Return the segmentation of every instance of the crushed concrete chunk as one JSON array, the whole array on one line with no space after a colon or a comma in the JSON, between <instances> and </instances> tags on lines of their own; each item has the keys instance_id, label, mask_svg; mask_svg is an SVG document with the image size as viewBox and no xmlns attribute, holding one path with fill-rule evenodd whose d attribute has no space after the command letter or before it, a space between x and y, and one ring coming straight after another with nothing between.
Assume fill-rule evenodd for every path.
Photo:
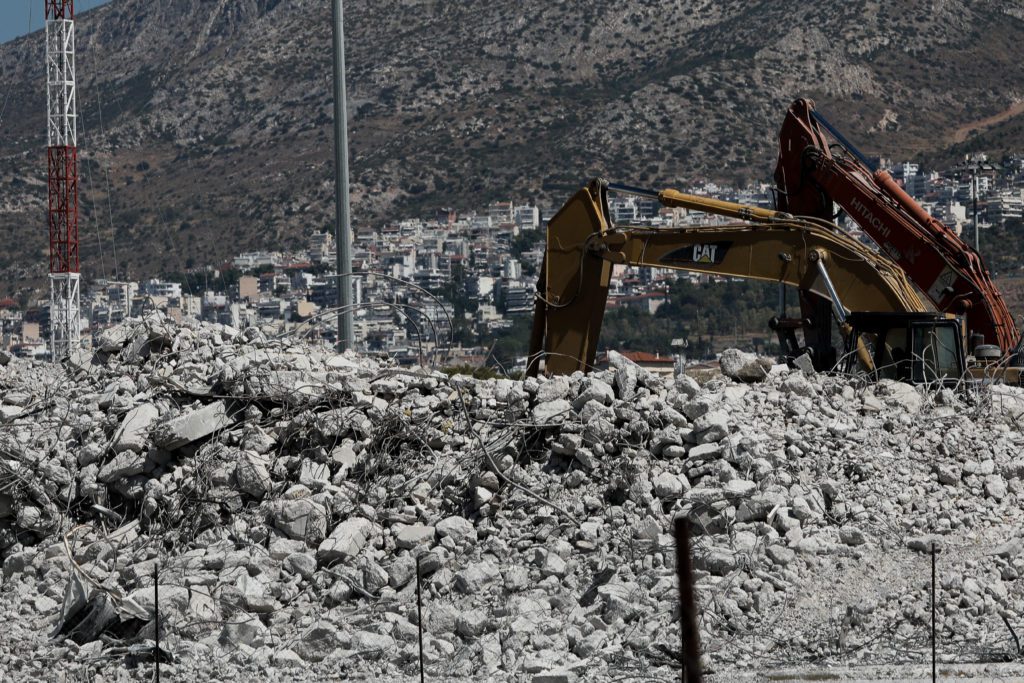
<instances>
[{"instance_id":1,"label":"crushed concrete chunk","mask_svg":"<svg viewBox=\"0 0 1024 683\"><path fill-rule=\"evenodd\" d=\"M127 450L119 453L102 467L98 475L99 480L105 482L112 482L142 473L146 470L147 458L146 453L140 453L131 450Z\"/></svg>"},{"instance_id":2,"label":"crushed concrete chunk","mask_svg":"<svg viewBox=\"0 0 1024 683\"><path fill-rule=\"evenodd\" d=\"M312 545L320 543L326 535L327 523L327 511L322 505L309 499L288 500L282 499L275 502L273 506L273 518L275 527L292 539L303 540Z\"/></svg>"},{"instance_id":3,"label":"crushed concrete chunk","mask_svg":"<svg viewBox=\"0 0 1024 683\"><path fill-rule=\"evenodd\" d=\"M273 490L273 481L269 469L269 458L250 451L243 451L239 453L234 472L236 482L240 490L257 499L262 499Z\"/></svg>"},{"instance_id":4,"label":"crushed concrete chunk","mask_svg":"<svg viewBox=\"0 0 1024 683\"><path fill-rule=\"evenodd\" d=\"M125 416L112 442L113 452L118 453L129 451L140 453L146 451L149 445L149 437L148 432L151 425L159 416L159 409L153 403L145 403L130 410Z\"/></svg>"},{"instance_id":5,"label":"crushed concrete chunk","mask_svg":"<svg viewBox=\"0 0 1024 683\"><path fill-rule=\"evenodd\" d=\"M462 593L477 593L483 590L486 586L500 577L500 573L497 567L489 561L475 563L456 573L455 578L455 588Z\"/></svg>"},{"instance_id":6,"label":"crushed concrete chunk","mask_svg":"<svg viewBox=\"0 0 1024 683\"><path fill-rule=\"evenodd\" d=\"M328 563L350 560L358 555L367 542L373 531L373 523L364 518L356 517L346 520L338 525L320 545L317 551L317 559L322 563Z\"/></svg>"},{"instance_id":7,"label":"crushed concrete chunk","mask_svg":"<svg viewBox=\"0 0 1024 683\"><path fill-rule=\"evenodd\" d=\"M402 526L394 530L394 534L397 547L405 549L411 549L421 545L430 545L434 540L436 533L435 528L431 526L421 525L410 525L406 526Z\"/></svg>"},{"instance_id":8,"label":"crushed concrete chunk","mask_svg":"<svg viewBox=\"0 0 1024 683\"><path fill-rule=\"evenodd\" d=\"M470 541L475 541L477 537L477 533L473 523L463 517L453 516L441 520L435 527L437 534L442 537L451 537L458 543Z\"/></svg>"},{"instance_id":9,"label":"crushed concrete chunk","mask_svg":"<svg viewBox=\"0 0 1024 683\"><path fill-rule=\"evenodd\" d=\"M230 426L233 422L232 418L227 414L226 404L222 401L217 401L199 409L184 414L156 426L152 432L154 442L160 447L169 450L174 450L209 436L220 430Z\"/></svg>"},{"instance_id":10,"label":"crushed concrete chunk","mask_svg":"<svg viewBox=\"0 0 1024 683\"><path fill-rule=\"evenodd\" d=\"M724 375L738 381L745 382L757 382L766 378L773 363L768 359L763 359L754 354L743 352L737 349L727 349L720 355L720 368Z\"/></svg>"},{"instance_id":11,"label":"crushed concrete chunk","mask_svg":"<svg viewBox=\"0 0 1024 683\"><path fill-rule=\"evenodd\" d=\"M557 424L563 422L566 418L572 407L570 403L563 399L559 399L547 402L540 403L533 408L533 419L538 425Z\"/></svg>"}]
</instances>

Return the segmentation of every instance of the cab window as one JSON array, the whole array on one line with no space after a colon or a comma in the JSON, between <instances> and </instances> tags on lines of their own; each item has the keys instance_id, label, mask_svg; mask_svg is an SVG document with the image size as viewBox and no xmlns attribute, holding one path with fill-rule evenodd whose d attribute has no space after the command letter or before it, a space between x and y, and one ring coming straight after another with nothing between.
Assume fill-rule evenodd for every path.
<instances>
[{"instance_id":1,"label":"cab window","mask_svg":"<svg viewBox=\"0 0 1024 683\"><path fill-rule=\"evenodd\" d=\"M932 381L938 379L959 379L963 373L958 341L958 328L952 324L944 325L914 325L914 357L921 362L915 363L915 381Z\"/></svg>"},{"instance_id":2,"label":"cab window","mask_svg":"<svg viewBox=\"0 0 1024 683\"><path fill-rule=\"evenodd\" d=\"M910 356L908 351L907 332L904 328L891 328L884 331L875 351L875 362L879 378L899 380L909 378L909 362Z\"/></svg>"}]
</instances>

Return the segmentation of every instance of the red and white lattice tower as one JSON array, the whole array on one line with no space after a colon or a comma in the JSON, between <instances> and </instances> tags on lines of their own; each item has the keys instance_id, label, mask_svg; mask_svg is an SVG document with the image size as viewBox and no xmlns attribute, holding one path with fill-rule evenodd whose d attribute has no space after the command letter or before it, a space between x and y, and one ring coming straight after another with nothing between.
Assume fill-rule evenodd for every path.
<instances>
[{"instance_id":1,"label":"red and white lattice tower","mask_svg":"<svg viewBox=\"0 0 1024 683\"><path fill-rule=\"evenodd\" d=\"M80 312L78 208L77 129L74 14L74 0L45 0L47 55L48 145L48 196L49 264L51 287L50 329L52 358L56 363L67 357L80 344Z\"/></svg>"}]
</instances>

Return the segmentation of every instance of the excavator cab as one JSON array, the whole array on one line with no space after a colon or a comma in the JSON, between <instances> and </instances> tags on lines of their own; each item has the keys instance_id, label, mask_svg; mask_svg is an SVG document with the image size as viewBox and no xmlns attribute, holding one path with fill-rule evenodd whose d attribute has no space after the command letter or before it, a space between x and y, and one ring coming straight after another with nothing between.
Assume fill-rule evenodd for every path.
<instances>
[{"instance_id":1,"label":"excavator cab","mask_svg":"<svg viewBox=\"0 0 1024 683\"><path fill-rule=\"evenodd\" d=\"M872 380L889 379L916 384L936 381L946 384L956 384L965 376L965 353L963 347L963 322L960 318L939 313L855 312L849 314L847 320L853 330L847 339L844 369L847 373L866 375Z\"/></svg>"}]
</instances>

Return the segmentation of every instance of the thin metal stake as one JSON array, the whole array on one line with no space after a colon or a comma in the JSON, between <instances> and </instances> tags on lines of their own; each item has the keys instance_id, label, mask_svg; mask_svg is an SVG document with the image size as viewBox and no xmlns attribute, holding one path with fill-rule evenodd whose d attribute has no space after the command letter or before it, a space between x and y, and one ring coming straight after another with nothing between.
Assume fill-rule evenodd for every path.
<instances>
[{"instance_id":1,"label":"thin metal stake","mask_svg":"<svg viewBox=\"0 0 1024 683\"><path fill-rule=\"evenodd\" d=\"M1002 613L1000 613L1000 616L1004 622L1010 632L1013 639L1015 643L1017 654L1020 655L1022 651L1020 641L1016 633L1012 627L1007 617Z\"/></svg>"},{"instance_id":2,"label":"thin metal stake","mask_svg":"<svg viewBox=\"0 0 1024 683\"><path fill-rule=\"evenodd\" d=\"M679 577L681 650L680 657L682 666L681 679L683 683L702 683L702 674L700 664L700 655L699 634L697 626L693 581L693 576L690 559L690 535L688 523L685 517L677 517L675 521L676 555L677 572Z\"/></svg>"},{"instance_id":3,"label":"thin metal stake","mask_svg":"<svg viewBox=\"0 0 1024 683\"><path fill-rule=\"evenodd\" d=\"M931 632L932 666L932 682L936 683L937 679L936 654L936 545L934 541L931 544Z\"/></svg>"},{"instance_id":4,"label":"thin metal stake","mask_svg":"<svg viewBox=\"0 0 1024 683\"><path fill-rule=\"evenodd\" d=\"M154 599L155 621L155 646L154 650L155 668L155 677L156 683L160 683L160 662L161 658L160 643L160 624L159 587L159 564L154 564Z\"/></svg>"},{"instance_id":5,"label":"thin metal stake","mask_svg":"<svg viewBox=\"0 0 1024 683\"><path fill-rule=\"evenodd\" d=\"M417 583L416 587L418 614L419 659L420 677L421 683L425 683L424 660L423 637L422 595L421 583L420 556L416 557L416 573Z\"/></svg>"}]
</instances>

